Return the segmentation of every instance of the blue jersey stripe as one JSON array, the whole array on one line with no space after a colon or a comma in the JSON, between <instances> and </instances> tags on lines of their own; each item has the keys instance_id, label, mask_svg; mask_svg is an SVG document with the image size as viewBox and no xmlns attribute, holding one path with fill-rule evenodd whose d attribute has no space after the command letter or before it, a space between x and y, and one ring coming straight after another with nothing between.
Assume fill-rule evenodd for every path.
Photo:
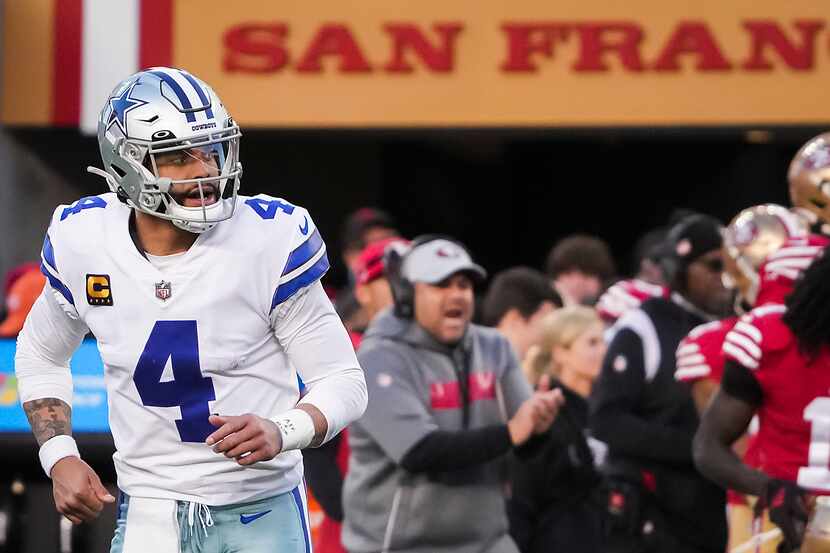
<instances>
[{"instance_id":1,"label":"blue jersey stripe","mask_svg":"<svg viewBox=\"0 0 830 553\"><path fill-rule=\"evenodd\" d=\"M46 276L51 286L60 293L61 293L68 302L74 306L74 299L69 289L57 278L49 271L43 263L42 263L40 268L42 273Z\"/></svg>"},{"instance_id":2,"label":"blue jersey stripe","mask_svg":"<svg viewBox=\"0 0 830 553\"><path fill-rule=\"evenodd\" d=\"M151 71L150 73L156 76L169 85L180 101L185 112L188 123L197 121L195 115L192 111L192 106L185 92L174 78L162 71Z\"/></svg>"},{"instance_id":3,"label":"blue jersey stripe","mask_svg":"<svg viewBox=\"0 0 830 553\"><path fill-rule=\"evenodd\" d=\"M301 274L289 281L279 285L273 297L271 308L272 311L276 307L294 295L296 292L318 280L328 271L330 265L326 254L324 253L318 261Z\"/></svg>"},{"instance_id":4,"label":"blue jersey stripe","mask_svg":"<svg viewBox=\"0 0 830 553\"><path fill-rule=\"evenodd\" d=\"M310 553L311 549L309 541L309 537L308 526L305 515L305 509L303 501L298 488L294 488L291 492L298 510L303 531L306 553Z\"/></svg>"},{"instance_id":5,"label":"blue jersey stripe","mask_svg":"<svg viewBox=\"0 0 830 553\"><path fill-rule=\"evenodd\" d=\"M284 270L282 276L290 273L300 267L314 257L323 245L323 241L318 230L316 228L311 237L293 251L290 254Z\"/></svg>"},{"instance_id":6,"label":"blue jersey stripe","mask_svg":"<svg viewBox=\"0 0 830 553\"><path fill-rule=\"evenodd\" d=\"M183 75L186 80L192 85L196 92L203 106L207 108L206 113L207 117L212 118L214 117L212 109L210 106L210 101L205 93L194 77L185 71L178 71Z\"/></svg>"},{"instance_id":7,"label":"blue jersey stripe","mask_svg":"<svg viewBox=\"0 0 830 553\"><path fill-rule=\"evenodd\" d=\"M53 270L57 272L57 268L54 256L54 250L48 232L45 236L44 242L42 250L42 256L44 260Z\"/></svg>"}]
</instances>

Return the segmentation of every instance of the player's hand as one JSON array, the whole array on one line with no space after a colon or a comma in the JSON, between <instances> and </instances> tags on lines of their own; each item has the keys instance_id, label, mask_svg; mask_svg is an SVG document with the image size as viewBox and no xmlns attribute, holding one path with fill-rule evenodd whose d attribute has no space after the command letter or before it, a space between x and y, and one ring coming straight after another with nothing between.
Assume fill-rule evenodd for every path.
<instances>
[{"instance_id":1,"label":"player's hand","mask_svg":"<svg viewBox=\"0 0 830 553\"><path fill-rule=\"evenodd\" d=\"M545 432L551 425L564 401L560 390L549 390L549 382L540 383L540 390L536 392L522 404L508 423L508 427L513 445L516 446L524 444L533 434L539 434Z\"/></svg>"},{"instance_id":2,"label":"player's hand","mask_svg":"<svg viewBox=\"0 0 830 553\"><path fill-rule=\"evenodd\" d=\"M807 508L807 491L794 483L777 479L770 479L767 483L763 494L755 505L756 515L767 508L770 520L780 528L784 538L778 549L779 552L786 552L797 551L801 545L804 537L808 517Z\"/></svg>"},{"instance_id":3,"label":"player's hand","mask_svg":"<svg viewBox=\"0 0 830 553\"><path fill-rule=\"evenodd\" d=\"M247 414L238 416L223 416L213 415L209 417L209 422L219 428L206 439L206 444L213 447L214 452L223 454L227 457L235 459L237 463L243 466L247 466L260 461L266 461L274 458L282 450L282 436L276 424L271 421L252 414Z\"/></svg>"},{"instance_id":4,"label":"player's hand","mask_svg":"<svg viewBox=\"0 0 830 553\"><path fill-rule=\"evenodd\" d=\"M57 510L74 524L78 524L95 519L103 509L105 503L114 503L115 499L102 484L99 477L89 465L77 457L69 456L58 461L52 468L51 475L53 486L53 494Z\"/></svg>"}]
</instances>

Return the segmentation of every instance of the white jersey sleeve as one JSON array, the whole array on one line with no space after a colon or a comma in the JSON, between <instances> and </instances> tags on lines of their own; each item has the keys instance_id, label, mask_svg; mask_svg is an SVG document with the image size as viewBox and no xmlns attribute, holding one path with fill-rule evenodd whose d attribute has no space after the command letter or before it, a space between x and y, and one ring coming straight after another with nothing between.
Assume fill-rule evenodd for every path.
<instances>
[{"instance_id":1,"label":"white jersey sleeve","mask_svg":"<svg viewBox=\"0 0 830 553\"><path fill-rule=\"evenodd\" d=\"M288 309L286 302L300 291L319 281L323 277L330 267L325 244L319 231L306 210L295 205L291 214L293 223L289 228L289 233L287 240L289 251L287 258L277 279L271 302L272 316L276 310L277 317Z\"/></svg>"},{"instance_id":2,"label":"white jersey sleeve","mask_svg":"<svg viewBox=\"0 0 830 553\"><path fill-rule=\"evenodd\" d=\"M79 315L75 305L75 299L59 269L59 258L56 254L51 235L55 226L54 222L62 220L67 209L72 209L64 206L59 206L53 215L53 225L47 230L41 252L41 272L46 276L48 284L54 295L56 301L63 311L71 318L75 320L79 320Z\"/></svg>"},{"instance_id":3,"label":"white jersey sleeve","mask_svg":"<svg viewBox=\"0 0 830 553\"><path fill-rule=\"evenodd\" d=\"M287 301L281 316L276 320L275 334L306 386L307 392L299 403L308 403L318 408L326 418L328 427L324 442L329 440L349 424L360 417L366 409L367 393L363 372L359 365L348 335L332 304L326 295L321 284L317 281Z\"/></svg>"},{"instance_id":4,"label":"white jersey sleeve","mask_svg":"<svg viewBox=\"0 0 830 553\"><path fill-rule=\"evenodd\" d=\"M292 215L295 224L291 227L290 252L278 279L271 303L271 321L274 333L307 388L307 393L301 401L316 406L327 419L328 427L326 442L351 422L361 416L366 407L367 395L364 378L346 330L320 284L320 280L329 267L325 243L307 211L296 206Z\"/></svg>"},{"instance_id":5,"label":"white jersey sleeve","mask_svg":"<svg viewBox=\"0 0 830 553\"><path fill-rule=\"evenodd\" d=\"M15 358L15 369L21 403L41 398L57 398L71 406L73 392L72 379L69 366L69 360L88 330L83 322L69 317L57 298L60 294L46 286L34 304L17 339L17 348Z\"/></svg>"},{"instance_id":6,"label":"white jersey sleeve","mask_svg":"<svg viewBox=\"0 0 830 553\"><path fill-rule=\"evenodd\" d=\"M59 206L53 214L52 224L46 234L41 253L41 271L47 278L47 284L33 306L18 337L15 359L15 368L21 403L47 397L60 399L71 406L73 389L69 360L89 330L78 314L73 295L59 269L62 264L53 244L52 233L56 223L74 213L75 206Z\"/></svg>"}]
</instances>

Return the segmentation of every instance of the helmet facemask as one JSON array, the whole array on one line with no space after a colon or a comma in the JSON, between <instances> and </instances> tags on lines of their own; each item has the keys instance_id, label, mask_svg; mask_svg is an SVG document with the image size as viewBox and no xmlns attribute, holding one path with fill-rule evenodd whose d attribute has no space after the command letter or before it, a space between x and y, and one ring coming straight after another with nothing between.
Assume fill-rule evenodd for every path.
<instances>
[{"instance_id":1,"label":"helmet facemask","mask_svg":"<svg viewBox=\"0 0 830 553\"><path fill-rule=\"evenodd\" d=\"M734 309L737 314L744 314L751 309L757 299L760 283L760 276L758 271L751 260L741 252L740 248L725 244L723 248L724 268L722 279L724 287L732 291L734 295Z\"/></svg>"},{"instance_id":2,"label":"helmet facemask","mask_svg":"<svg viewBox=\"0 0 830 553\"><path fill-rule=\"evenodd\" d=\"M115 144L115 155L129 165L130 172L140 180L138 191L124 189L125 183L116 181L110 174L108 180L112 190L126 197L128 205L145 213L170 221L179 228L194 233L204 232L233 215L243 167L239 161L239 141L241 134L237 126L233 125L227 129L190 136L183 140L176 138L163 138L151 141L122 139ZM197 178L175 179L160 174L167 167L183 166L191 163L199 163L205 176ZM194 206L184 205L188 197L196 201ZM205 206L205 199L212 197L213 202Z\"/></svg>"},{"instance_id":3,"label":"helmet facemask","mask_svg":"<svg viewBox=\"0 0 830 553\"><path fill-rule=\"evenodd\" d=\"M807 229L803 221L784 208L773 204L767 204L752 207L741 211L729 224L724 234L723 253L725 271L722 276L724 286L734 291L735 295L734 307L737 313L743 314L754 306L758 298L761 281L760 269L763 264L791 238L803 237L807 235Z\"/></svg>"},{"instance_id":4,"label":"helmet facemask","mask_svg":"<svg viewBox=\"0 0 830 553\"><path fill-rule=\"evenodd\" d=\"M180 68L153 67L130 76L115 87L99 116L98 139L104 170L89 168L90 172L105 177L111 190L130 207L152 216L171 221L178 228L195 233L204 232L233 215L242 172L239 156L240 131L217 95L207 84Z\"/></svg>"}]
</instances>

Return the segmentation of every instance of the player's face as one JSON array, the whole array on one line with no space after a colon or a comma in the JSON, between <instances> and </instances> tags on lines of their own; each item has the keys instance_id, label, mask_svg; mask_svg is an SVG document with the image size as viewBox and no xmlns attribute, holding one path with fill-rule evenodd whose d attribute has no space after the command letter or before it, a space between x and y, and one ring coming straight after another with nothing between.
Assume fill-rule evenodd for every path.
<instances>
[{"instance_id":1,"label":"player's face","mask_svg":"<svg viewBox=\"0 0 830 553\"><path fill-rule=\"evenodd\" d=\"M553 352L556 362L561 366L563 371L569 371L581 378L592 381L596 379L600 372L602 361L606 351L606 345L603 334L604 330L603 324L599 321L588 326L573 342L568 348L558 348Z\"/></svg>"},{"instance_id":2,"label":"player's face","mask_svg":"<svg viewBox=\"0 0 830 553\"><path fill-rule=\"evenodd\" d=\"M159 177L167 177L173 180L184 180L214 177L219 175L218 160L211 150L198 148L157 154L155 160ZM199 207L215 204L219 199L219 191L215 183L205 183L200 186L196 183L173 184L170 189L170 194L179 205L186 207Z\"/></svg>"},{"instance_id":3,"label":"player's face","mask_svg":"<svg viewBox=\"0 0 830 553\"><path fill-rule=\"evenodd\" d=\"M693 261L687 268L687 299L693 304L707 313L716 315L725 314L730 301L731 292L724 287L722 278L724 266L721 250L713 250Z\"/></svg>"},{"instance_id":4,"label":"player's face","mask_svg":"<svg viewBox=\"0 0 830 553\"><path fill-rule=\"evenodd\" d=\"M421 283L415 283L415 320L434 337L442 343L451 344L457 343L463 336L472 317L474 298L472 281L467 275L460 273L453 275L436 285Z\"/></svg>"}]
</instances>

